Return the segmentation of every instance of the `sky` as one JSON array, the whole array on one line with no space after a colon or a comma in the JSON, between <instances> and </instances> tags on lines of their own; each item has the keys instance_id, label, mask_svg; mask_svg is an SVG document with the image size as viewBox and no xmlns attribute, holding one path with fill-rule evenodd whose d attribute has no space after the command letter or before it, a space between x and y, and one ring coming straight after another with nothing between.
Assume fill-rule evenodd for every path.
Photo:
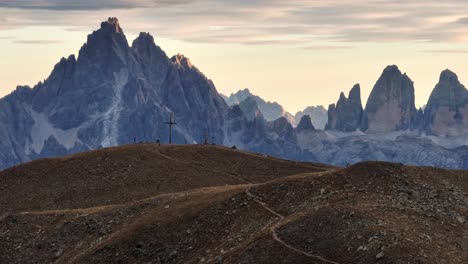
<instances>
[{"instance_id":1,"label":"sky","mask_svg":"<svg viewBox=\"0 0 468 264\"><path fill-rule=\"evenodd\" d=\"M280 102L288 111L294 113L308 106L335 103L343 90L346 95L355 83L361 83L362 97L364 105L373 86L386 66L395 64L414 81L417 107L424 105L437 82L441 71L448 68L457 73L462 83L468 84L468 1L464 0L404 0L247 0L229 1L207 0L24 0L0 0L0 97L9 94L18 85L32 85L47 78L56 63L63 57L78 53L88 34L99 28L100 22L117 16L130 44L139 32L150 32L155 38L155 42L169 55L182 53L209 78L213 80L219 92L227 95L245 87L267 100Z\"/></svg>"}]
</instances>

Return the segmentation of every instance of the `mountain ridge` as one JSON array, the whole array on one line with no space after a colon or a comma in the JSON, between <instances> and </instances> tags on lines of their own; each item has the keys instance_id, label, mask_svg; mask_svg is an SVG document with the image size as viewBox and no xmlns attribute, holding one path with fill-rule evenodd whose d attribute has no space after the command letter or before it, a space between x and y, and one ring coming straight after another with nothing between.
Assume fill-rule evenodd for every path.
<instances>
[{"instance_id":1,"label":"mountain ridge","mask_svg":"<svg viewBox=\"0 0 468 264\"><path fill-rule=\"evenodd\" d=\"M296 127L299 123L303 115L308 115L311 117L313 124L319 128L325 128L326 119L326 109L321 106L311 106L307 107L302 111L298 111L294 116L283 108L279 103L270 101L266 101L259 96L254 94L247 88L233 93L229 96L223 95L222 96L228 105L232 106L240 103L248 98L253 98L257 103L266 120L269 121L273 121L281 117L285 117L292 126Z\"/></svg>"},{"instance_id":2,"label":"mountain ridge","mask_svg":"<svg viewBox=\"0 0 468 264\"><path fill-rule=\"evenodd\" d=\"M78 57L71 55L59 61L44 82L39 82L34 88L19 87L9 95L0 100L0 135L4 140L0 141L0 169L40 158L66 155L78 152L137 142L166 142L170 133L166 123L171 115L177 124L172 129L173 143L195 144L207 142L289 159L344 165L370 159L399 162L418 165L431 165L446 168L468 168L467 154L463 146L468 144L468 136L465 132L468 122L466 89L448 70L441 75L441 83L436 88L426 112L414 108L414 88L411 80L395 66L390 66L385 69L374 87L372 95L361 115L360 91L357 87L350 92L350 98L346 98L343 93L339 101L340 114L335 117L333 111L328 112L320 107L309 107L293 116L285 111L279 104L269 103L245 89L242 93L251 100L246 102L229 106L218 92L213 82L198 69L186 56L179 54L170 57L157 45L151 35L143 32L129 45L123 30L115 17L101 23L100 28L88 35L87 42L80 48ZM299 123L305 115L309 115L312 125L305 120L302 128L296 129L290 124ZM328 116L331 124L337 120L337 124L324 130L316 124L317 120L324 125ZM271 113L261 108L271 105L277 108L276 114L267 118ZM425 148L431 149L431 153L422 154Z\"/></svg>"}]
</instances>

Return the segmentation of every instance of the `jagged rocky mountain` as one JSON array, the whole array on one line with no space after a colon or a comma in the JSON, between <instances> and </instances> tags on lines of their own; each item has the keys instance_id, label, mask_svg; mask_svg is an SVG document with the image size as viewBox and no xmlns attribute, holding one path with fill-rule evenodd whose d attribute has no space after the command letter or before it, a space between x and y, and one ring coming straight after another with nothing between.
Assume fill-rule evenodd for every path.
<instances>
[{"instance_id":1,"label":"jagged rocky mountain","mask_svg":"<svg viewBox=\"0 0 468 264\"><path fill-rule=\"evenodd\" d=\"M262 113L264 117L267 121L273 121L281 117L285 117L294 127L296 123L296 119L279 104L275 102L266 101L260 97L251 93L249 89L246 88L235 93L233 93L228 97L223 95L223 97L229 106L238 105L247 99L251 99L255 100L257 104L259 109Z\"/></svg>"},{"instance_id":2,"label":"jagged rocky mountain","mask_svg":"<svg viewBox=\"0 0 468 264\"><path fill-rule=\"evenodd\" d=\"M305 131L314 131L316 130L312 123L312 121L309 115L303 115L298 125L295 129L296 133L301 133Z\"/></svg>"},{"instance_id":3,"label":"jagged rocky mountain","mask_svg":"<svg viewBox=\"0 0 468 264\"><path fill-rule=\"evenodd\" d=\"M308 115L310 118L312 123L316 129L324 129L327 123L328 119L328 113L326 109L321 105L319 106L311 106L307 107L302 111L297 112L295 115L295 120L298 125L303 116Z\"/></svg>"},{"instance_id":4,"label":"jagged rocky mountain","mask_svg":"<svg viewBox=\"0 0 468 264\"><path fill-rule=\"evenodd\" d=\"M442 136L459 136L468 135L468 90L459 82L457 75L449 70L444 70L440 76L439 82L434 89L425 108L424 123L424 128L427 133Z\"/></svg>"},{"instance_id":5,"label":"jagged rocky mountain","mask_svg":"<svg viewBox=\"0 0 468 264\"><path fill-rule=\"evenodd\" d=\"M6 139L0 142L0 167L3 168L40 157L55 156L85 150L111 146L133 142L135 138L140 141L153 141L158 139L167 138L167 129L164 124L171 112L177 117L177 122L184 125L176 126L173 135L175 142L193 142L200 138L204 129L208 127L214 137L222 142L224 117L228 107L216 90L213 83L208 79L181 54L170 58L155 44L152 36L142 32L130 47L116 17L101 23L101 28L89 35L88 39L79 52L78 58L72 55L58 63L46 81L37 85L33 88L20 87L14 92L0 101L0 134Z\"/></svg>"},{"instance_id":6,"label":"jagged rocky mountain","mask_svg":"<svg viewBox=\"0 0 468 264\"><path fill-rule=\"evenodd\" d=\"M393 65L386 68L372 90L366 105L361 126L361 130L373 133L377 132L379 133L411 129L416 112L413 81L405 74L401 73L397 66Z\"/></svg>"},{"instance_id":7,"label":"jagged rocky mountain","mask_svg":"<svg viewBox=\"0 0 468 264\"><path fill-rule=\"evenodd\" d=\"M342 93L336 105L328 113L323 107L308 108L293 117L277 104L267 102L245 90L225 99L218 93L214 84L183 55L179 54L169 58L149 33L141 33L130 46L116 18L110 18L90 35L77 56L65 57L56 65L48 78L32 88L21 86L0 101L0 169L39 158L64 155L81 151L142 141L167 141L168 129L165 123L171 113L177 123L173 130L173 142L178 143L201 143L208 137L209 142L295 160L315 161L339 165L344 165L363 160L380 160L452 168L468 168L468 122L467 91L452 72L444 71L424 111L414 108L414 89L412 81L395 66L387 67L377 82L364 110L361 103L360 88L357 84L346 97ZM322 130L325 122L316 120L328 120L327 130Z\"/></svg>"},{"instance_id":8,"label":"jagged rocky mountain","mask_svg":"<svg viewBox=\"0 0 468 264\"><path fill-rule=\"evenodd\" d=\"M308 107L302 111L297 112L294 116L285 110L283 106L275 102L266 101L260 97L251 93L250 89L244 89L232 94L229 97L221 94L229 106L238 105L242 103L246 99L250 98L256 101L258 106L264 117L268 121L273 121L281 117L286 118L290 124L294 127L298 125L304 115L309 115L315 128L320 129L324 129L327 122L327 110L322 106L312 106Z\"/></svg>"},{"instance_id":9,"label":"jagged rocky mountain","mask_svg":"<svg viewBox=\"0 0 468 264\"><path fill-rule=\"evenodd\" d=\"M58 63L46 81L37 85L33 88L21 87L0 102L2 125L0 131L8 140L1 142L1 168L40 157L55 156L85 150L111 146L133 142L134 138L144 141L156 140L167 136L167 130L164 124L169 112L175 113L178 122L185 125L176 127L174 133L175 140L192 142L200 137L205 126L209 127L216 138L222 140L223 136L222 130L224 115L228 108L225 102L218 94L212 82L208 79L181 54L170 58L155 44L152 36L142 32L130 47L117 19L111 18L101 24L101 28L89 35L87 41L80 50L78 60L72 55Z\"/></svg>"},{"instance_id":10,"label":"jagged rocky mountain","mask_svg":"<svg viewBox=\"0 0 468 264\"><path fill-rule=\"evenodd\" d=\"M362 110L359 85L354 86L347 99L342 92L336 105L332 104L329 108L326 130L332 130L346 132L362 131L368 134L375 134L390 133L396 131L408 131L435 136L454 137L468 137L468 91L459 81L457 75L449 70L445 70L441 73L439 82L433 90L427 104L422 108L416 109L413 83L407 75L401 73L397 66L393 65L386 68L372 90L364 110Z\"/></svg>"},{"instance_id":11,"label":"jagged rocky mountain","mask_svg":"<svg viewBox=\"0 0 468 264\"><path fill-rule=\"evenodd\" d=\"M0 141L0 169L37 158L63 155L80 151L143 141L167 140L169 130L165 124L171 112L175 118L177 123L173 131L173 142L178 143L198 143L203 141L209 130L209 141L218 144L232 144L247 149L292 158L304 157L304 151L300 150L290 138L283 139L282 135L276 135L262 115L253 119L249 111L229 107L216 89L213 83L194 66L187 57L179 54L169 58L161 48L156 45L152 36L148 33L141 33L129 47L125 34L116 18L109 18L100 28L88 36L87 43L80 49L78 59L74 55L61 59L45 82L37 84L34 88L20 87L0 101L0 134L5 140ZM258 107L254 101L254 105L243 105L252 109ZM232 131L240 131L240 137Z\"/></svg>"},{"instance_id":12,"label":"jagged rocky mountain","mask_svg":"<svg viewBox=\"0 0 468 264\"><path fill-rule=\"evenodd\" d=\"M363 112L363 108L361 103L360 88L359 84L356 84L351 90L349 94L349 98L346 98L343 92L340 95L340 97L336 105L332 103L329 107L328 112L328 122L325 129L330 130L337 130L345 132L352 132L357 130L360 126L360 122L362 118Z\"/></svg>"},{"instance_id":13,"label":"jagged rocky mountain","mask_svg":"<svg viewBox=\"0 0 468 264\"><path fill-rule=\"evenodd\" d=\"M329 105L327 131L312 134L299 136L301 144L313 153L322 153L318 155L320 162L329 163L342 166L364 160L381 160L413 164L451 168L468 168L468 129L468 112L465 112L468 107L468 92L453 72L446 70L441 73L440 80L434 89L424 110L415 108L414 88L411 79L400 71L397 66L393 65L386 68L374 87L367 102L366 108L362 110L359 86L355 84L347 99L342 92L336 105Z\"/></svg>"}]
</instances>

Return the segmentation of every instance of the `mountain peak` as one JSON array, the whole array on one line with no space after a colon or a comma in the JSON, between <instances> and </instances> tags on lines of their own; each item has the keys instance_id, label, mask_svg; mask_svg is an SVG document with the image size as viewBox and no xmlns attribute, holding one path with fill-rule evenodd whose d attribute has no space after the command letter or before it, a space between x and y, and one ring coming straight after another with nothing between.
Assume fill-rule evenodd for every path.
<instances>
[{"instance_id":1,"label":"mountain peak","mask_svg":"<svg viewBox=\"0 0 468 264\"><path fill-rule=\"evenodd\" d=\"M442 82L455 83L459 83L458 77L455 73L448 69L445 70L441 72L439 81Z\"/></svg>"},{"instance_id":2,"label":"mountain peak","mask_svg":"<svg viewBox=\"0 0 468 264\"><path fill-rule=\"evenodd\" d=\"M350 94L359 92L360 94L360 83L359 85L358 83L354 85L350 91Z\"/></svg>"},{"instance_id":3,"label":"mountain peak","mask_svg":"<svg viewBox=\"0 0 468 264\"><path fill-rule=\"evenodd\" d=\"M241 101L248 97L254 96L250 91L248 88L243 88L245 89L240 90L235 93L231 93L231 96L235 96L239 97L240 101Z\"/></svg>"},{"instance_id":4,"label":"mountain peak","mask_svg":"<svg viewBox=\"0 0 468 264\"><path fill-rule=\"evenodd\" d=\"M400 71L396 65L392 65L386 67L371 92L367 101L365 111L362 122L361 130L371 133L381 133L402 130L406 130L413 126L414 116L416 111L415 104L414 85L412 80L405 74Z\"/></svg>"},{"instance_id":5,"label":"mountain peak","mask_svg":"<svg viewBox=\"0 0 468 264\"><path fill-rule=\"evenodd\" d=\"M250 88L243 88L245 89L238 91L241 93L251 94L250 90L248 89Z\"/></svg>"},{"instance_id":6,"label":"mountain peak","mask_svg":"<svg viewBox=\"0 0 468 264\"><path fill-rule=\"evenodd\" d=\"M343 92L340 93L340 97L336 104L330 104L328 112L328 122L325 129L330 130L336 130L346 132L353 132L359 127L361 120L363 110L360 98L360 88L359 84L355 84L349 93L348 99Z\"/></svg>"},{"instance_id":7,"label":"mountain peak","mask_svg":"<svg viewBox=\"0 0 468 264\"><path fill-rule=\"evenodd\" d=\"M164 51L160 47L155 44L154 37L149 33L141 32L137 38L132 42L132 47L131 47L135 54L137 54L140 60L149 62L153 60L165 64L169 59Z\"/></svg>"},{"instance_id":8,"label":"mountain peak","mask_svg":"<svg viewBox=\"0 0 468 264\"><path fill-rule=\"evenodd\" d=\"M384 69L384 73L396 73L401 74L401 73L397 65L389 65Z\"/></svg>"},{"instance_id":9,"label":"mountain peak","mask_svg":"<svg viewBox=\"0 0 468 264\"><path fill-rule=\"evenodd\" d=\"M249 121L251 121L258 117L262 117L263 119L263 115L260 110L257 101L252 97L248 97L239 103L239 106L242 110Z\"/></svg>"},{"instance_id":10,"label":"mountain peak","mask_svg":"<svg viewBox=\"0 0 468 264\"><path fill-rule=\"evenodd\" d=\"M140 32L139 36L134 40L137 41L142 41L150 43L153 43L154 45L154 37L148 32L149 33L144 32Z\"/></svg>"},{"instance_id":11,"label":"mountain peak","mask_svg":"<svg viewBox=\"0 0 468 264\"><path fill-rule=\"evenodd\" d=\"M339 97L339 101L347 100L346 96L345 96L344 92L341 92Z\"/></svg>"},{"instance_id":12,"label":"mountain peak","mask_svg":"<svg viewBox=\"0 0 468 264\"><path fill-rule=\"evenodd\" d=\"M359 84L355 84L351 90L350 89L349 95L348 97L350 101L354 101L359 103L360 105L361 103L361 95L360 86Z\"/></svg>"},{"instance_id":13,"label":"mountain peak","mask_svg":"<svg viewBox=\"0 0 468 264\"><path fill-rule=\"evenodd\" d=\"M112 30L117 33L123 33L123 31L121 27L120 26L118 19L115 17L109 17L108 20L101 23L101 29L108 29Z\"/></svg>"},{"instance_id":14,"label":"mountain peak","mask_svg":"<svg viewBox=\"0 0 468 264\"><path fill-rule=\"evenodd\" d=\"M150 56L147 54L149 54L152 47L156 46L154 40L153 36L152 36L148 33L141 32L137 38L132 42L132 49L136 50L140 52L145 52L146 56Z\"/></svg>"},{"instance_id":15,"label":"mountain peak","mask_svg":"<svg viewBox=\"0 0 468 264\"><path fill-rule=\"evenodd\" d=\"M193 68L193 64L191 63L190 59L186 57L182 54L179 53L179 54L173 56L171 59L174 63L182 66L188 68Z\"/></svg>"},{"instance_id":16,"label":"mountain peak","mask_svg":"<svg viewBox=\"0 0 468 264\"><path fill-rule=\"evenodd\" d=\"M311 118L309 115L303 115L298 125L295 130L298 133L305 131L315 131L315 128L312 123Z\"/></svg>"}]
</instances>

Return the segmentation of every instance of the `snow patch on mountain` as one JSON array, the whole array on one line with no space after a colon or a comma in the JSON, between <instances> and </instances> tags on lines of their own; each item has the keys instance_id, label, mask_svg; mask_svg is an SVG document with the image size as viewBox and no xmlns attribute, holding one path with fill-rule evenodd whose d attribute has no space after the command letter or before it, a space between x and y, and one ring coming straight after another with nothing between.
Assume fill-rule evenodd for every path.
<instances>
[{"instance_id":1,"label":"snow patch on mountain","mask_svg":"<svg viewBox=\"0 0 468 264\"><path fill-rule=\"evenodd\" d=\"M31 116L34 121L34 124L31 130L31 142L25 146L26 154L29 155L33 151L38 154L42 152L46 140L52 136L62 145L68 150L74 147L76 143L81 143L77 135L79 128L75 128L66 130L55 128L53 124L51 124L46 114L37 112L31 109L30 110Z\"/></svg>"}]
</instances>

